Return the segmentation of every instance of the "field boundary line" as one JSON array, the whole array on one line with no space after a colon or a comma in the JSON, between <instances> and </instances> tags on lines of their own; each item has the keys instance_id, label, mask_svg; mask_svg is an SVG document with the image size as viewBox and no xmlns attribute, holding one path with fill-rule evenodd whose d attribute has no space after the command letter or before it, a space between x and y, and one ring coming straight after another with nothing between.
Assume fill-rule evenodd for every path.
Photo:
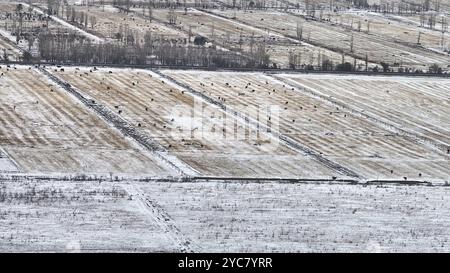
<instances>
[{"instance_id":1,"label":"field boundary line","mask_svg":"<svg viewBox=\"0 0 450 273\"><path fill-rule=\"evenodd\" d=\"M176 86L181 87L196 97L198 97L210 104L235 117L239 121L252 126L258 130L261 129L265 130L264 134L271 136L282 141L287 146L303 153L306 155L311 156L314 160L331 169L343 175L358 178L362 177L355 172L343 166L324 157L315 151L307 147L295 140L281 133L262 124L258 121L248 117L218 101L200 92L185 84L180 82L158 70L153 70L153 72L176 85Z\"/></svg>"},{"instance_id":2,"label":"field boundary line","mask_svg":"<svg viewBox=\"0 0 450 273\"><path fill-rule=\"evenodd\" d=\"M87 183L91 182L106 183L117 183L122 185L124 182L129 183L217 183L244 184L248 183L263 184L318 184L341 185L351 185L360 186L379 185L402 186L421 186L444 187L450 187L450 176L448 180L412 180L390 179L352 179L338 178L334 179L326 178L309 178L305 177L301 178L262 177L227 177L205 176L177 177L161 177L139 176L135 177L131 176L117 176L112 179L108 176L75 174L35 174L16 172L0 172L0 182L5 183L14 183L22 181L34 181L32 182L46 181L66 183Z\"/></svg>"},{"instance_id":3,"label":"field boundary line","mask_svg":"<svg viewBox=\"0 0 450 273\"><path fill-rule=\"evenodd\" d=\"M368 114L354 108L348 105L340 100L337 100L325 95L321 92L316 90L313 88L307 87L302 84L295 82L291 79L285 78L279 75L271 74L264 74L268 77L277 81L295 88L298 93L301 89L303 91L302 93L314 98L319 99L328 103L332 105L337 106L347 111L351 114L359 118L364 118L370 121L371 123L380 128L402 136L406 137L413 142L417 144L421 144L438 151L439 152L448 157L446 153L450 147L444 144L439 144L435 141L427 137L416 134L400 128L393 124L380 120L377 116L377 114L372 113Z\"/></svg>"},{"instance_id":4,"label":"field boundary line","mask_svg":"<svg viewBox=\"0 0 450 273\"><path fill-rule=\"evenodd\" d=\"M11 171L0 171L0 173L2 172L11 173L15 173L23 171L23 169L5 150L1 147L0 148L0 156L3 155L5 156L2 158L6 158L17 170Z\"/></svg>"},{"instance_id":5,"label":"field boundary line","mask_svg":"<svg viewBox=\"0 0 450 273\"><path fill-rule=\"evenodd\" d=\"M137 129L137 128L113 112L107 107L102 104L98 103L93 99L86 96L68 83L61 79L42 67L37 68L37 70L51 81L55 83L70 94L72 95L79 101L88 108L92 110L109 125L118 130L123 136L128 137L160 159L173 169L183 176L195 175L199 173L180 160L175 156L169 154L167 150L155 140L151 137Z\"/></svg>"},{"instance_id":6,"label":"field boundary line","mask_svg":"<svg viewBox=\"0 0 450 273\"><path fill-rule=\"evenodd\" d=\"M192 241L187 238L175 224L173 220L170 216L156 201L152 200L149 196L145 194L135 186L130 184L125 184L121 186L133 197L137 198L137 200L140 204L143 211L147 212L157 225L164 231L171 241L176 245L180 252L185 253L189 253L198 252L198 247L193 244Z\"/></svg>"}]
</instances>

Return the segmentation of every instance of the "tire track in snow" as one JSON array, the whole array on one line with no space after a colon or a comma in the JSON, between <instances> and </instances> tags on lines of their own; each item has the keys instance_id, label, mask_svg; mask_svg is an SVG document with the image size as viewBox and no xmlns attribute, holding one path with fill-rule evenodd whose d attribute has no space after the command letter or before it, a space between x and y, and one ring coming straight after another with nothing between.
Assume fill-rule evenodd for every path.
<instances>
[{"instance_id":1,"label":"tire track in snow","mask_svg":"<svg viewBox=\"0 0 450 273\"><path fill-rule=\"evenodd\" d=\"M193 245L193 244L180 230L174 223L172 219L164 209L155 201L151 199L146 195L134 186L130 184L127 184L122 186L132 197L136 197L143 212L147 213L166 234L172 242L176 245L178 250L183 253L187 253L198 252L198 247Z\"/></svg>"},{"instance_id":2,"label":"tire track in snow","mask_svg":"<svg viewBox=\"0 0 450 273\"><path fill-rule=\"evenodd\" d=\"M269 128L260 122L243 114L236 110L229 107L221 102L210 97L194 89L186 84L180 82L158 70L153 70L153 72L170 82L175 86L184 90L192 94L193 96L198 97L204 101L235 117L239 121L245 124L248 124L257 130L261 129L266 132L266 134L281 141L286 145L291 148L306 155L311 156L314 160L331 169L343 175L355 178L363 178L354 171L348 168L330 160L321 155L317 152L307 147L293 139L272 128Z\"/></svg>"}]
</instances>

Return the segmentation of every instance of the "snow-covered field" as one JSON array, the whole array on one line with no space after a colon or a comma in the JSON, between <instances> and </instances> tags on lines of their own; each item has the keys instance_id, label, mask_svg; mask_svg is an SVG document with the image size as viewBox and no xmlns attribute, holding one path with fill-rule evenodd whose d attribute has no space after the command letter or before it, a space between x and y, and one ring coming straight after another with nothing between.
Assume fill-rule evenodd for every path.
<instances>
[{"instance_id":1,"label":"snow-covered field","mask_svg":"<svg viewBox=\"0 0 450 273\"><path fill-rule=\"evenodd\" d=\"M121 185L109 183L81 182L61 182L29 181L25 180L10 182L0 181L0 252L51 252L108 251L121 252L130 251L149 252L178 251L176 244L171 244L168 235L149 215L142 205L139 200L131 198Z\"/></svg>"},{"instance_id":2,"label":"snow-covered field","mask_svg":"<svg viewBox=\"0 0 450 273\"><path fill-rule=\"evenodd\" d=\"M278 75L272 77L258 73L215 72L195 71L165 71L163 72L216 100L219 98L231 109L255 116L261 105L271 105L280 108L278 129L281 135L288 137L312 150L368 179L428 179L448 180L450 176L448 168L450 162L448 132L445 125L449 121L447 89L450 83L447 79L428 81L427 79L378 77L364 77L288 74L283 76L296 81L285 81ZM404 129L412 134L402 133L397 129ZM370 120L361 113L374 116ZM320 95L311 94L309 87ZM331 101L322 98L322 93L326 98L331 97ZM395 124L389 127L384 123ZM335 98L340 104L334 103Z\"/></svg>"},{"instance_id":3,"label":"snow-covered field","mask_svg":"<svg viewBox=\"0 0 450 273\"><path fill-rule=\"evenodd\" d=\"M450 56L423 49L413 46L408 46L403 43L411 42L411 37L417 37L417 33L404 33L395 37L401 42L395 42L393 37L386 37L375 35L371 35L364 32L367 27L367 21L363 21L360 32L356 30L357 21L354 21L353 32L337 24L332 25L328 22L324 22L305 20L304 18L281 12L248 11L218 10L214 10L215 13L243 23L252 26L256 26L262 29L295 37L297 34L297 26L302 29L302 37L318 45L328 48L332 48L338 51L342 50L348 54L353 54L364 61L366 54L369 60L376 63L385 62L391 64L399 64L414 68L421 68L427 71L427 66L434 64L438 64L445 67L450 62ZM424 35L422 42L437 37ZM393 31L401 31L399 28ZM351 46L353 38L353 49ZM385 29L390 30L389 26Z\"/></svg>"},{"instance_id":4,"label":"snow-covered field","mask_svg":"<svg viewBox=\"0 0 450 273\"><path fill-rule=\"evenodd\" d=\"M136 41L142 42L146 33L148 32L155 36L164 36L165 39L170 39L182 41L182 40L187 38L187 35L182 32L176 30L154 20L151 21L140 16L137 16L132 13L127 14L111 6L99 7L93 7L75 6L77 12L84 12L89 16L94 16L97 18L97 22L94 27L94 31L104 37L114 39L118 33L119 34L127 36L127 30L131 33ZM137 13L142 14L141 9ZM123 37L124 42L127 37Z\"/></svg>"},{"instance_id":5,"label":"snow-covered field","mask_svg":"<svg viewBox=\"0 0 450 273\"><path fill-rule=\"evenodd\" d=\"M107 123L85 108L74 99L36 70L29 67L20 66L12 68L4 67L0 68L0 147L25 171L49 172L116 173L146 173L150 175L163 176L170 175L172 171L149 153L144 151L109 127Z\"/></svg>"},{"instance_id":6,"label":"snow-covered field","mask_svg":"<svg viewBox=\"0 0 450 273\"><path fill-rule=\"evenodd\" d=\"M145 184L141 186L143 192L152 198L157 198L159 204L172 218L174 224L196 244L201 251L262 252L345 252L349 251L372 252L426 252L449 251L448 232L449 219L448 210L449 187L405 186L375 186L323 184L233 183L211 183L171 184Z\"/></svg>"},{"instance_id":7,"label":"snow-covered field","mask_svg":"<svg viewBox=\"0 0 450 273\"><path fill-rule=\"evenodd\" d=\"M269 182L263 183L215 182L174 183L160 182L87 182L19 180L0 182L0 252L11 251L46 251L71 252L121 251L140 252L148 251L249 252L382 252L435 252L449 251L449 188L441 186L409 186L328 184L304 183L300 184Z\"/></svg>"},{"instance_id":8,"label":"snow-covered field","mask_svg":"<svg viewBox=\"0 0 450 273\"><path fill-rule=\"evenodd\" d=\"M360 31L385 38L394 41L414 45L420 42L420 46L424 48L445 54L443 50L448 50L448 43L450 36L447 30L442 34L442 26L438 23L433 30L425 27L420 27L420 20L414 15L401 15L380 14L372 12L363 11L349 12L332 13L326 17L331 23L338 24L356 30L360 27ZM438 22L442 20L442 16L436 16Z\"/></svg>"},{"instance_id":9,"label":"snow-covered field","mask_svg":"<svg viewBox=\"0 0 450 273\"><path fill-rule=\"evenodd\" d=\"M450 141L450 96L449 92L450 84L449 79L411 78L400 77L338 76L290 75L283 76L298 86L329 98L334 101L342 102L350 107L374 116L378 119L393 124L398 127L414 133L428 139L437 146L441 146L443 151L449 155Z\"/></svg>"},{"instance_id":10,"label":"snow-covered field","mask_svg":"<svg viewBox=\"0 0 450 273\"><path fill-rule=\"evenodd\" d=\"M268 30L256 28L251 24L244 24L208 13L193 9L189 9L186 13L181 10L175 10L177 24L174 27L183 29L185 32L190 30L193 34L203 36L223 47L235 50L243 49L247 52L256 51L256 47L261 43L266 44L266 51L269 55L272 62L276 63L278 67L289 68L289 55L294 54L299 57L299 64L321 65L321 60L328 59L338 64L342 58L341 54L303 42L288 38ZM156 9L153 12L154 18L167 23L168 9ZM362 65L362 61L358 60L357 63ZM253 46L251 41L253 38Z\"/></svg>"},{"instance_id":11,"label":"snow-covered field","mask_svg":"<svg viewBox=\"0 0 450 273\"><path fill-rule=\"evenodd\" d=\"M164 148L203 175L234 177L323 177L330 178L337 175L335 171L321 165L305 154L299 153L265 132L249 126L218 108L212 106L189 93L190 91L159 77L156 73L143 70L100 69L96 71L85 68L66 68L63 72L59 71L55 73L87 95L111 109L123 118L159 142ZM261 119L265 116L267 112L261 112Z\"/></svg>"},{"instance_id":12,"label":"snow-covered field","mask_svg":"<svg viewBox=\"0 0 450 273\"><path fill-rule=\"evenodd\" d=\"M450 251L448 228L449 141L449 79L437 78L308 74L223 72L102 68L3 66L0 71L0 252L71 251L280 252L336 252L351 251L374 252L427 252ZM140 138L153 141L154 149L143 145ZM185 176L181 176L174 166L181 168Z\"/></svg>"}]
</instances>

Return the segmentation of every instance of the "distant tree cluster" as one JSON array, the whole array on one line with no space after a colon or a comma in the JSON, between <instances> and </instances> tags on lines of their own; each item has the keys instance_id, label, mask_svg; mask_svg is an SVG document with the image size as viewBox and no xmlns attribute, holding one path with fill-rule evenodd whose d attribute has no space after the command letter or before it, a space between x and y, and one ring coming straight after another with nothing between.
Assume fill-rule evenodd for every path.
<instances>
[{"instance_id":1,"label":"distant tree cluster","mask_svg":"<svg viewBox=\"0 0 450 273\"><path fill-rule=\"evenodd\" d=\"M224 51L200 46L175 44L159 39L154 40L149 38L141 45L138 43L133 44L111 43L94 44L88 40L70 35L56 35L49 33L42 33L39 37L39 54L42 59L50 62L67 63L100 64L156 65L179 66L224 67L261 67L266 63L260 63L251 58L239 55L230 51Z\"/></svg>"}]
</instances>

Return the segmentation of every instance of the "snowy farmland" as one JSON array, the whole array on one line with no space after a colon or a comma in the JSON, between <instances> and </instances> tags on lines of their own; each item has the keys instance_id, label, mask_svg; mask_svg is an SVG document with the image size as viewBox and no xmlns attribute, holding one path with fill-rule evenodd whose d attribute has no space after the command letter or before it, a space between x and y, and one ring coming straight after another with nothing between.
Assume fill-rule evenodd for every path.
<instances>
[{"instance_id":1,"label":"snowy farmland","mask_svg":"<svg viewBox=\"0 0 450 273\"><path fill-rule=\"evenodd\" d=\"M445 113L448 109L448 94L441 93L439 89L429 94L426 80L411 79L412 85L416 82L423 85L420 94L424 97L416 96L410 98L408 94L396 95L406 83L394 78L374 77L373 82L370 77L355 80L350 77L349 82L353 82L356 94L349 96L349 104L344 100L340 100L341 104L334 103L303 90L311 78L316 78L316 86L326 86L327 80L334 86L328 89L337 93L323 95L334 98L350 90L345 77L316 75L312 76L285 76L298 80L291 85L280 76L270 76L253 73L231 73L164 71L174 78L195 88L213 98L222 98L226 105L235 110L245 112L257 111L259 105L277 105L280 109L279 126L280 134L317 152L322 156L349 168L361 176L372 179L423 179L449 179L448 167L450 154L447 146L439 148L426 144L420 137L412 138L414 134L423 135L412 130L419 127L420 122L429 124L429 130L435 130L436 147L449 142L441 139L449 136L444 124L450 115ZM411 124L414 120L406 115L410 112L417 117L417 127L404 129L412 132L411 135L401 134L377 120L378 115L388 115L396 110L398 114L387 119L379 118L384 122L398 124ZM407 102L424 103L424 100L433 100L441 97L442 108L434 108L438 115L432 113L430 118L414 109L418 106ZM371 121L364 115L353 112L353 108L365 110L366 115L370 113L363 103L352 103L353 99L359 97L358 91L365 102L379 103L377 115ZM372 87L379 82L387 82L396 98L394 101L388 92L385 101L380 95L386 93L382 85L374 91L371 87L369 96L369 90L364 88L365 83ZM441 84L443 89L449 84L449 80L433 81L434 86ZM342 93L338 88L341 77L344 83ZM418 92L414 86L402 92ZM396 83L398 88L392 87ZM430 112L424 108L423 112ZM398 127L403 129L405 125Z\"/></svg>"},{"instance_id":2,"label":"snowy farmland","mask_svg":"<svg viewBox=\"0 0 450 273\"><path fill-rule=\"evenodd\" d=\"M41 74L30 67L22 67L8 68L4 66L0 69L0 117L1 131L0 146L18 165L24 172L54 172L107 173L111 172L126 173L146 173L150 175L170 175L171 171L150 155L139 150L134 144L120 136L117 132L110 128L107 123L88 110Z\"/></svg>"},{"instance_id":3,"label":"snowy farmland","mask_svg":"<svg viewBox=\"0 0 450 273\"><path fill-rule=\"evenodd\" d=\"M295 54L300 57L298 61L300 63L315 65L320 65L322 60L327 59L337 64L342 58L340 53L335 52L293 39L291 39L265 29L256 28L250 24L243 24L239 22L220 17L213 14L194 9L190 9L187 11L175 11L176 17L176 23L172 26L199 36L207 37L211 41L220 46L232 50L239 51L243 49L249 52L256 51L257 44L265 43L267 52L272 62L278 66L284 68L289 67L289 54ZM153 17L163 22L167 22L168 10L157 9L153 11ZM362 65L363 61L357 59L357 64Z\"/></svg>"},{"instance_id":4,"label":"snowy farmland","mask_svg":"<svg viewBox=\"0 0 450 273\"><path fill-rule=\"evenodd\" d=\"M100 69L95 71L88 68L79 70L73 69L67 69L55 73L82 92L115 111L119 115L156 140L172 154L176 156L199 173L205 175L232 177L301 177L330 178L337 173L315 162L311 157L297 152L269 135L265 136L259 136L260 132L254 128L247 128L246 124L215 107L210 107L181 87L176 85L152 72L143 70L116 70ZM198 111L197 115L191 111ZM199 105L197 109L195 104Z\"/></svg>"},{"instance_id":5,"label":"snowy farmland","mask_svg":"<svg viewBox=\"0 0 450 273\"><path fill-rule=\"evenodd\" d=\"M181 251L210 252L434 252L449 251L448 231L449 219L449 187L382 185L317 184L265 183L211 182L180 183L154 182L107 182L89 181L83 182L28 180L3 181L0 177L0 251L79 252L177 252Z\"/></svg>"},{"instance_id":6,"label":"snowy farmland","mask_svg":"<svg viewBox=\"0 0 450 273\"><path fill-rule=\"evenodd\" d=\"M450 252L450 167L450 54L448 48L449 3L416 0L404 1L291 0L271 1L250 0L124 1L34 0L23 2L0 0L0 252L400 252Z\"/></svg>"},{"instance_id":7,"label":"snowy farmland","mask_svg":"<svg viewBox=\"0 0 450 273\"><path fill-rule=\"evenodd\" d=\"M405 65L406 67L426 69L430 65L437 64L446 66L450 59L449 55L414 46L414 43L407 45L406 43L411 42L411 37L417 37L417 33L410 30L410 35L396 33L394 37L400 41L395 42L392 37L388 38L381 36L368 33L356 30L357 20L354 21L354 25L352 31L346 26L336 23L325 21L307 20L303 17L292 14L288 14L281 12L245 11L221 10L214 10L213 13L226 17L232 20L238 21L251 26L256 26L261 29L278 33L292 37L296 37L298 29L302 29L302 35L303 39L318 46L337 51L342 51L361 60L365 59L366 53L369 61L377 63L386 62L392 65ZM361 30L366 30L370 20L361 21ZM422 42L427 39L436 39L432 36L423 36ZM401 32L401 30L394 28L394 31Z\"/></svg>"},{"instance_id":8,"label":"snowy farmland","mask_svg":"<svg viewBox=\"0 0 450 273\"><path fill-rule=\"evenodd\" d=\"M448 143L448 80L418 77L366 76L248 72L225 72L74 67L56 67L2 66L0 83L0 251L65 251L100 252L108 251L217 252L309 252L448 251L447 185L450 179ZM271 105L272 112L261 111Z\"/></svg>"},{"instance_id":9,"label":"snowy farmland","mask_svg":"<svg viewBox=\"0 0 450 273\"><path fill-rule=\"evenodd\" d=\"M151 21L143 16L139 16L122 12L118 9L111 6L99 7L92 7L88 8L81 6L76 6L76 12L83 12L88 16L93 16L98 19L95 24L87 29L100 37L115 39L119 33L120 34L129 32L133 33L133 37L138 37L138 39L144 39L145 34L148 32L156 36L163 36L168 39L181 41L187 38L187 35L181 32L166 26L165 25L154 20ZM124 41L128 37L122 37Z\"/></svg>"}]
</instances>

